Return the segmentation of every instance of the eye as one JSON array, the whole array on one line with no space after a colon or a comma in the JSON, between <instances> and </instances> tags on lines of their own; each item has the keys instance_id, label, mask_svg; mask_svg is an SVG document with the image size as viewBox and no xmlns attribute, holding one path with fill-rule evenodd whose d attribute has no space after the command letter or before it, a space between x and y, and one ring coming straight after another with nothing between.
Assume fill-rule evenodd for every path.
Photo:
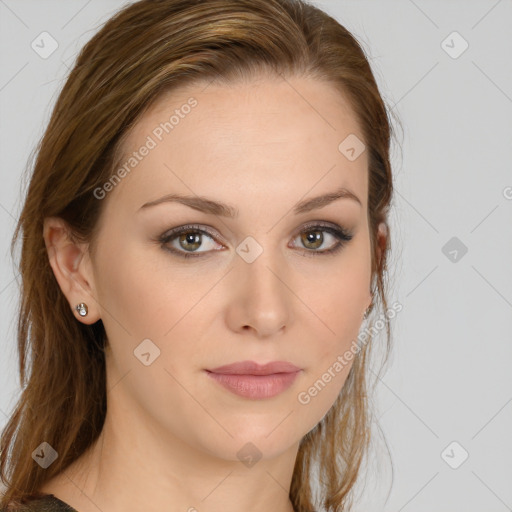
<instances>
[{"instance_id":1,"label":"eye","mask_svg":"<svg viewBox=\"0 0 512 512\"><path fill-rule=\"evenodd\" d=\"M187 225L173 229L160 237L159 241L164 245L165 249L173 253L186 258L191 257L199 257L195 255L198 253L210 252L208 249L212 249L212 243L206 251L197 251L198 248L204 246L203 239L205 236L212 241L214 240L214 235L197 225Z\"/></svg>"},{"instance_id":2,"label":"eye","mask_svg":"<svg viewBox=\"0 0 512 512\"><path fill-rule=\"evenodd\" d=\"M334 224L321 224L317 223L304 226L302 230L296 238L300 238L300 243L308 250L302 250L303 255L310 256L315 256L319 254L332 254L336 253L343 248L343 246L353 238L353 234L344 229ZM335 243L329 244L327 249L321 250L316 250L324 245L326 239L329 240L329 238L333 239ZM323 234L327 232L327 237Z\"/></svg>"},{"instance_id":3,"label":"eye","mask_svg":"<svg viewBox=\"0 0 512 512\"><path fill-rule=\"evenodd\" d=\"M162 244L164 249L183 258L196 257L200 257L211 252L220 249L214 249L215 243L215 235L208 229L203 226L195 225L185 225L167 232L159 237L158 241ZM323 224L315 223L303 227L301 231L293 239L300 238L300 242L305 249L298 248L304 255L309 256L333 254L339 251L348 242L353 238L353 234L342 228L334 224ZM329 248L322 250L318 250L329 238L333 239L335 243L329 244ZM210 240L210 243L205 246L204 241L205 238ZM197 250L204 247L207 250L201 251Z\"/></svg>"}]
</instances>

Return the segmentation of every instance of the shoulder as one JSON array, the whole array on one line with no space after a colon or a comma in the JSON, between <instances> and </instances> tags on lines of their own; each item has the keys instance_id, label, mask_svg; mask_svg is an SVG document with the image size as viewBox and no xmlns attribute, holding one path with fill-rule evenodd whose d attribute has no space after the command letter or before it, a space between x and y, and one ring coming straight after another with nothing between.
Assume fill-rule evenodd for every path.
<instances>
[{"instance_id":1,"label":"shoulder","mask_svg":"<svg viewBox=\"0 0 512 512\"><path fill-rule=\"evenodd\" d=\"M0 512L77 512L74 508L54 496L50 494L42 497L34 498L22 505L10 505L7 507L0 509Z\"/></svg>"}]
</instances>

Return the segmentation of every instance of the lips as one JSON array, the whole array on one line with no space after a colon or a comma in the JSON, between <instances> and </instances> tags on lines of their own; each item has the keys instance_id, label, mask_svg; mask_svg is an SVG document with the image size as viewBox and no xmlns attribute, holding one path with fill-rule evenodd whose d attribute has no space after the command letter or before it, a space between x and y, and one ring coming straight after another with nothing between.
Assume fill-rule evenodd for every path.
<instances>
[{"instance_id":1,"label":"lips","mask_svg":"<svg viewBox=\"0 0 512 512\"><path fill-rule=\"evenodd\" d=\"M243 361L223 366L206 371L207 375L223 387L233 393L244 398L257 399L271 398L283 392L291 386L302 369L290 363L282 361L277 361L261 365L253 361Z\"/></svg>"},{"instance_id":2,"label":"lips","mask_svg":"<svg viewBox=\"0 0 512 512\"><path fill-rule=\"evenodd\" d=\"M282 361L276 361L261 365L253 361L244 361L218 367L207 371L215 373L225 374L248 375L270 375L280 373L293 373L299 371L300 368L288 362Z\"/></svg>"}]
</instances>

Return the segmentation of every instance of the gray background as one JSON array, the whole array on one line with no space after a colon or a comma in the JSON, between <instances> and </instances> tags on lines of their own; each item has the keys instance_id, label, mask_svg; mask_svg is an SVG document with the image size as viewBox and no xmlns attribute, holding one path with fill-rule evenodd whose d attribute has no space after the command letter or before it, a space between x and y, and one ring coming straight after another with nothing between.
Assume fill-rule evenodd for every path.
<instances>
[{"instance_id":1,"label":"gray background","mask_svg":"<svg viewBox=\"0 0 512 512\"><path fill-rule=\"evenodd\" d=\"M387 371L378 382L376 404L383 440L376 425L375 452L371 458L368 482L356 511L429 511L501 512L512 509L512 379L510 367L512 360L512 135L512 1L437 1L417 0L355 1L333 0L315 2L350 29L368 53L384 99L403 124L403 133L397 129L400 146L394 143L393 158L396 187L392 218L392 288L389 302L399 301L404 307L393 322L394 353ZM21 174L49 118L51 108L79 49L109 16L127 2L90 0L47 1L0 0L0 144L0 224L1 228L0 303L1 340L0 345L0 424L4 424L19 392L15 339L15 309L18 292L14 269L8 250L15 220L21 207ZM43 31L48 31L60 46L47 58L41 58L30 46ZM470 455L461 465L463 451Z\"/></svg>"}]
</instances>

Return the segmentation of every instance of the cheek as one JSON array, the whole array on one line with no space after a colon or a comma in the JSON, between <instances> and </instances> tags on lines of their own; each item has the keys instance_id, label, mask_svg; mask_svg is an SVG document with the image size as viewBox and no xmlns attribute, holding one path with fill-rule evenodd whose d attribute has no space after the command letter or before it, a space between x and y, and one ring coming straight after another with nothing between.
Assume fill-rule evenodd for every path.
<instances>
[{"instance_id":1,"label":"cheek","mask_svg":"<svg viewBox=\"0 0 512 512\"><path fill-rule=\"evenodd\" d=\"M355 353L357 355L358 337L362 321L362 312L365 306L367 297L360 289L367 290L360 282L366 283L365 279L355 279L353 274L345 280L338 281L343 285L331 283L328 288L323 289L325 293L310 297L310 303L318 305L319 315L323 322L316 318L310 321L316 322L316 328L312 330L313 334L310 338L315 341L309 351L310 366L304 377L304 381L297 397L304 424L311 428L320 421L333 405L344 385L354 361Z\"/></svg>"},{"instance_id":2,"label":"cheek","mask_svg":"<svg viewBox=\"0 0 512 512\"><path fill-rule=\"evenodd\" d=\"M108 333L110 326L112 333L121 332L122 339L126 339L128 333L133 342L146 338L160 338L171 329L190 308L189 303L199 300L201 291L196 283L187 285L176 270L166 266L167 260L153 246L150 250L139 242L131 244L127 241L113 239L104 245L98 264L98 298L102 312L102 318Z\"/></svg>"},{"instance_id":3,"label":"cheek","mask_svg":"<svg viewBox=\"0 0 512 512\"><path fill-rule=\"evenodd\" d=\"M98 293L102 314L102 319L106 327L110 326L116 330L124 328L125 332L123 338L128 333L135 339L141 335L148 337L152 334L156 334L155 329L155 319L162 318L163 307L159 300L159 293L162 287L157 285L154 274L144 267L150 264L139 262L128 256L115 260L108 260L103 263L100 279L101 284Z\"/></svg>"},{"instance_id":4,"label":"cheek","mask_svg":"<svg viewBox=\"0 0 512 512\"><path fill-rule=\"evenodd\" d=\"M332 341L328 344L339 344L358 332L363 319L363 314L369 298L370 278L369 273L355 265L351 270L342 270L325 278L320 289L308 291L306 304L316 315L317 329L322 338Z\"/></svg>"},{"instance_id":5,"label":"cheek","mask_svg":"<svg viewBox=\"0 0 512 512\"><path fill-rule=\"evenodd\" d=\"M331 273L330 279L324 279L322 289L308 294L308 306L317 316L308 311L309 323L312 333L311 339L315 340L310 352L311 365L307 381L307 386L314 386L311 397L313 409L320 414L327 411L341 390L353 364L355 351L357 354L358 338L363 319L362 315L368 302L370 281L369 263L365 261L364 254L361 260L352 262L352 265L340 266L340 271Z\"/></svg>"},{"instance_id":6,"label":"cheek","mask_svg":"<svg viewBox=\"0 0 512 512\"><path fill-rule=\"evenodd\" d=\"M112 359L120 376L132 370L132 379L143 378L139 385L143 388L163 385L168 389L170 378L163 370L179 375L185 372L185 377L191 378L184 369L204 362L198 350L201 338L208 330L208 323L215 306L207 295L214 282L210 279L191 278L190 273L181 272L155 251L133 247L121 251L127 256L115 261L107 257L102 258L99 263L101 270L98 281L101 285L99 292L103 321L112 350ZM141 347L148 345L147 339L152 340L149 346L158 356L148 368L135 357ZM103 254L113 254L113 250L106 249ZM154 368L158 368L159 374L153 375Z\"/></svg>"}]
</instances>

